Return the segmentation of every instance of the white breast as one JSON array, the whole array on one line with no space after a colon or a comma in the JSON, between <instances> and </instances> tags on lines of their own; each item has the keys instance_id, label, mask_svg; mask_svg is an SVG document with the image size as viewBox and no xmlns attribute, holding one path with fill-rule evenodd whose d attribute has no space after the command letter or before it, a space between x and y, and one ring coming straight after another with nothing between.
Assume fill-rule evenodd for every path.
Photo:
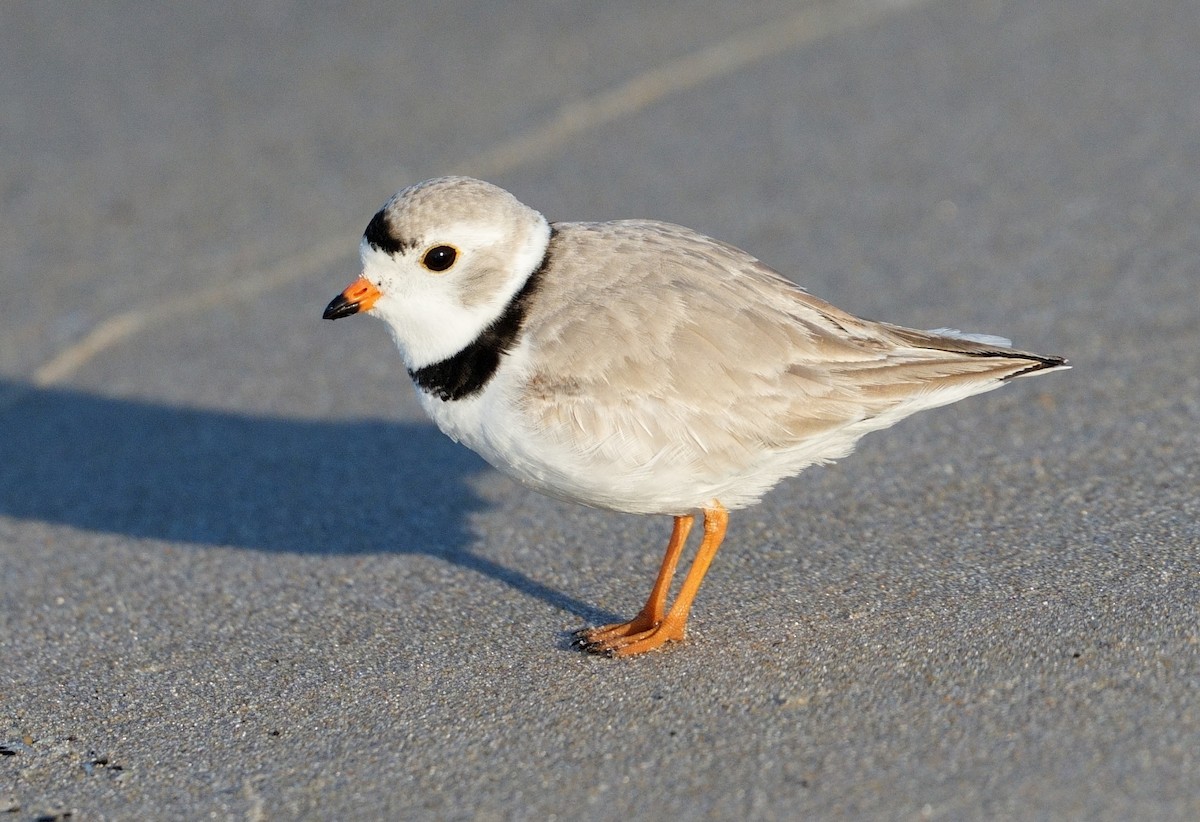
<instances>
[{"instance_id":1,"label":"white breast","mask_svg":"<svg viewBox=\"0 0 1200 822\"><path fill-rule=\"evenodd\" d=\"M819 458L788 454L763 454L763 461L723 476L709 476L691 460L673 458L672 453L649 457L635 446L614 455L612 449L585 448L577 441L567 444L537 426L537 421L524 412L520 393L525 390L528 354L524 345L507 356L483 391L461 400L444 401L417 389L423 408L446 435L477 452L493 467L548 496L594 507L630 513L685 514L719 500L728 508L739 508L757 501L777 481Z\"/></svg>"}]
</instances>

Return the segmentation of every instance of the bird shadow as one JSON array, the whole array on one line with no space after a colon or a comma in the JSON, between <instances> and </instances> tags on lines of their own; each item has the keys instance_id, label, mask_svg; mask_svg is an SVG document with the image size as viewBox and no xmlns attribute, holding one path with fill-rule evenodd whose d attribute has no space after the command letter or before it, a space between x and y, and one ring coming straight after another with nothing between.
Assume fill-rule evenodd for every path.
<instances>
[{"instance_id":1,"label":"bird shadow","mask_svg":"<svg viewBox=\"0 0 1200 822\"><path fill-rule=\"evenodd\" d=\"M472 550L479 539L465 528L470 514L486 506L467 481L485 468L475 455L449 441L431 426L376 420L327 421L277 418L164 405L61 389L43 389L0 379L0 396L11 399L0 411L0 429L5 430L0 476L0 515L128 536L273 552L332 555L382 552L427 555L476 572L587 621L612 621L616 617Z\"/></svg>"}]
</instances>

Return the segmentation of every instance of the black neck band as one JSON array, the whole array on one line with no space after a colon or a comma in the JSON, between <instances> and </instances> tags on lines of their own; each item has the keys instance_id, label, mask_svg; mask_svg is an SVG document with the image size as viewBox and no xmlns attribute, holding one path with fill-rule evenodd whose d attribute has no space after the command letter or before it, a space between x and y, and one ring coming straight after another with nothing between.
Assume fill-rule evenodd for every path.
<instances>
[{"instance_id":1,"label":"black neck band","mask_svg":"<svg viewBox=\"0 0 1200 822\"><path fill-rule=\"evenodd\" d=\"M551 253L556 231L552 227L545 254L535 270L497 318L472 342L455 354L445 359L409 372L410 377L420 389L445 401L464 399L482 390L493 377L500 364L502 357L514 347L525 319L529 301L537 290L551 259Z\"/></svg>"}]
</instances>

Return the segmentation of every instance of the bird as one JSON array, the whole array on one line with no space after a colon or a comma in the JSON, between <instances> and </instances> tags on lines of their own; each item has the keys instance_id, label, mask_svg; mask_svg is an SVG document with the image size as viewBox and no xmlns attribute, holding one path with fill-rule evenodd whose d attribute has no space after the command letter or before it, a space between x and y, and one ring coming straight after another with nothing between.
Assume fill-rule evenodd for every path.
<instances>
[{"instance_id":1,"label":"bird","mask_svg":"<svg viewBox=\"0 0 1200 822\"><path fill-rule=\"evenodd\" d=\"M1013 379L1069 368L1067 359L1017 350L1004 338L943 328L925 331L859 318L813 295L745 251L678 225L658 221L552 222L499 186L468 177L448 175L398 191L370 220L360 240L361 274L326 306L322 318L334 320L365 312L382 320L394 338L420 404L443 433L473 450L499 471L550 497L609 511L673 517L673 531L645 606L629 621L580 629L576 636L582 650L607 656L632 657L684 639L692 603L725 535L730 512L752 505L784 478L848 455L861 437L913 414L1000 387ZM702 521L702 538L675 597L668 603L676 568L697 517Z\"/></svg>"}]
</instances>

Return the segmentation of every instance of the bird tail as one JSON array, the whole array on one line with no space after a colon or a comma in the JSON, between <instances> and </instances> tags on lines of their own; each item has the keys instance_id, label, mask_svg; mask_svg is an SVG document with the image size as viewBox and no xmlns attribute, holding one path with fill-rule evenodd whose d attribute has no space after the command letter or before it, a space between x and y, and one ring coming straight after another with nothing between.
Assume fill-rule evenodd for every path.
<instances>
[{"instance_id":1,"label":"bird tail","mask_svg":"<svg viewBox=\"0 0 1200 822\"><path fill-rule=\"evenodd\" d=\"M997 370L1008 372L997 375L1000 380L1005 381L1034 374L1069 369L1070 363L1065 357L1039 354L1014 348L1011 341L1005 338L993 335L963 332L953 328L940 328L927 331L920 331L891 325L890 330L901 340L915 347L968 356L1006 361L1004 365L996 362Z\"/></svg>"}]
</instances>

